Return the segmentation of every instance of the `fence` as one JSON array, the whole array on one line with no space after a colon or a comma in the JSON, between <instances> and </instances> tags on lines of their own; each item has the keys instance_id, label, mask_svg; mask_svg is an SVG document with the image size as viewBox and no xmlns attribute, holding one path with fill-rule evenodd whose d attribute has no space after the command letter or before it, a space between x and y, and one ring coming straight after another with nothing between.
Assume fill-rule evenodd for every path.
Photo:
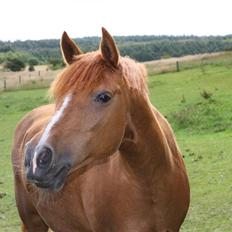
<instances>
[{"instance_id":1,"label":"fence","mask_svg":"<svg viewBox=\"0 0 232 232\"><path fill-rule=\"evenodd\" d=\"M31 72L27 71L15 72L0 72L0 91L12 90L16 89L27 88L31 88L48 87L49 85L55 78L58 74L60 70L55 71L46 69L42 69L44 70L39 70Z\"/></svg>"},{"instance_id":2,"label":"fence","mask_svg":"<svg viewBox=\"0 0 232 232\"><path fill-rule=\"evenodd\" d=\"M199 67L201 68L206 65L211 64L216 64L221 62L225 63L230 64L232 63L231 58L231 52L217 52L219 53L206 54L190 55L182 57L165 59L153 61L145 62L144 63L147 69L149 74L152 75L163 73L172 72L176 72L188 69Z\"/></svg>"}]
</instances>

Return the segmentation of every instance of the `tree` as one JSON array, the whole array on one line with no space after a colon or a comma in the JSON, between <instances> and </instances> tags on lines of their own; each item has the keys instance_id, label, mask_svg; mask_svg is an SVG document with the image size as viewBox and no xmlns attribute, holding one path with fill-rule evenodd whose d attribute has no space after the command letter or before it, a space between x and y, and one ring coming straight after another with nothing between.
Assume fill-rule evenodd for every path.
<instances>
[{"instance_id":1,"label":"tree","mask_svg":"<svg viewBox=\"0 0 232 232\"><path fill-rule=\"evenodd\" d=\"M28 60L28 62L29 66L34 66L39 64L39 62L36 58L32 58Z\"/></svg>"},{"instance_id":2,"label":"tree","mask_svg":"<svg viewBox=\"0 0 232 232\"><path fill-rule=\"evenodd\" d=\"M13 50L10 46L6 45L5 45L1 47L0 48L0 52L6 53L7 52L13 51Z\"/></svg>"}]
</instances>

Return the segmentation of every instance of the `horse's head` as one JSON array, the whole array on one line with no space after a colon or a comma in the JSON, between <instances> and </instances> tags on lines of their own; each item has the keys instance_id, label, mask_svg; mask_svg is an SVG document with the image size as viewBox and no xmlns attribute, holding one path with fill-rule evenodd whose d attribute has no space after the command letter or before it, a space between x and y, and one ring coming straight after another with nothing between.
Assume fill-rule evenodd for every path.
<instances>
[{"instance_id":1,"label":"horse's head","mask_svg":"<svg viewBox=\"0 0 232 232\"><path fill-rule=\"evenodd\" d=\"M25 160L25 168L28 180L35 183L39 187L57 191L63 186L66 175L76 169L97 160L105 158L114 153L120 146L124 137L127 124L127 115L128 107L124 89L127 85L124 77L125 75L122 66L122 59L127 62L125 58L120 58L118 50L113 39L104 28L99 51L83 54L80 50L64 31L61 42L61 48L64 60L67 64L66 68L63 72L52 85L52 91L55 101L55 111L50 120L41 133L29 142L26 149Z\"/></svg>"}]
</instances>

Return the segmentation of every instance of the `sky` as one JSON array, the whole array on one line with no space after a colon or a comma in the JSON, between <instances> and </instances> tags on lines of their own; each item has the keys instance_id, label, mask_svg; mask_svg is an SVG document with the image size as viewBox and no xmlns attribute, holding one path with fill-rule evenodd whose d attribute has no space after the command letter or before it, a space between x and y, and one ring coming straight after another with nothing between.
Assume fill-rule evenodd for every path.
<instances>
[{"instance_id":1,"label":"sky","mask_svg":"<svg viewBox=\"0 0 232 232\"><path fill-rule=\"evenodd\" d=\"M113 35L221 35L232 34L232 0L1 0L0 7L0 40L7 41L34 39L32 40L45 39L60 38L63 31L67 31L70 37L74 38L88 36L101 36L101 27L103 26Z\"/></svg>"}]
</instances>

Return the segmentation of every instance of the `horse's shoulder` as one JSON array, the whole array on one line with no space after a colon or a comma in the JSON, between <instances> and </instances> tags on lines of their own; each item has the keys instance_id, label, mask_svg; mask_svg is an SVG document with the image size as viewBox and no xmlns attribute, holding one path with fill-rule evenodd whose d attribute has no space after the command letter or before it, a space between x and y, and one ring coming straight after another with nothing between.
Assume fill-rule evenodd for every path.
<instances>
[{"instance_id":1,"label":"horse's shoulder","mask_svg":"<svg viewBox=\"0 0 232 232\"><path fill-rule=\"evenodd\" d=\"M153 106L153 111L159 123L164 135L171 150L173 154L180 154L180 151L176 142L176 139L173 131L171 126L166 118L154 107Z\"/></svg>"}]
</instances>

